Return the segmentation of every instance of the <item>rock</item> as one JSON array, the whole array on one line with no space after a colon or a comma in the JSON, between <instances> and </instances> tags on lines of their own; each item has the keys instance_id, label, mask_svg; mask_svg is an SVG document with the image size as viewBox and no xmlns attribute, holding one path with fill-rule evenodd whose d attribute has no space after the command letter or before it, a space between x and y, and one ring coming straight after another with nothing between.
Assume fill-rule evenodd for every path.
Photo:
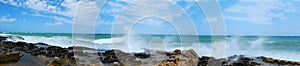
<instances>
[{"instance_id":1,"label":"rock","mask_svg":"<svg viewBox=\"0 0 300 66\"><path fill-rule=\"evenodd\" d=\"M270 63L274 63L274 60L271 58L263 58L263 61L266 62Z\"/></svg>"},{"instance_id":2,"label":"rock","mask_svg":"<svg viewBox=\"0 0 300 66\"><path fill-rule=\"evenodd\" d=\"M9 37L5 36L0 36L0 42L2 42L2 41L7 39Z\"/></svg>"},{"instance_id":3,"label":"rock","mask_svg":"<svg viewBox=\"0 0 300 66\"><path fill-rule=\"evenodd\" d=\"M176 54L181 54L181 50L177 49L174 51Z\"/></svg>"},{"instance_id":4,"label":"rock","mask_svg":"<svg viewBox=\"0 0 300 66\"><path fill-rule=\"evenodd\" d=\"M158 65L156 66L178 66L174 63L170 62L164 62L162 63L161 63Z\"/></svg>"},{"instance_id":5,"label":"rock","mask_svg":"<svg viewBox=\"0 0 300 66\"><path fill-rule=\"evenodd\" d=\"M252 61L254 59L246 57L242 57L237 60L246 61Z\"/></svg>"},{"instance_id":6,"label":"rock","mask_svg":"<svg viewBox=\"0 0 300 66\"><path fill-rule=\"evenodd\" d=\"M36 43L36 44L49 46L48 44L39 42L40 43Z\"/></svg>"},{"instance_id":7,"label":"rock","mask_svg":"<svg viewBox=\"0 0 300 66\"><path fill-rule=\"evenodd\" d=\"M67 66L69 62L67 59L55 59L51 61L50 61L48 65L46 66Z\"/></svg>"},{"instance_id":8,"label":"rock","mask_svg":"<svg viewBox=\"0 0 300 66\"><path fill-rule=\"evenodd\" d=\"M86 47L78 46L71 46L73 47L69 47L66 49L73 50L97 50L95 49Z\"/></svg>"},{"instance_id":9,"label":"rock","mask_svg":"<svg viewBox=\"0 0 300 66\"><path fill-rule=\"evenodd\" d=\"M175 55L178 53L172 52L166 52L167 57L168 56Z\"/></svg>"},{"instance_id":10,"label":"rock","mask_svg":"<svg viewBox=\"0 0 300 66\"><path fill-rule=\"evenodd\" d=\"M135 53L134 56L141 59L145 59L150 57L151 55L147 53Z\"/></svg>"},{"instance_id":11,"label":"rock","mask_svg":"<svg viewBox=\"0 0 300 66\"><path fill-rule=\"evenodd\" d=\"M14 63L18 61L19 61L19 60L21 56L20 55L20 53L16 52L11 52L9 53L1 54L0 56L1 60L0 58L0 64L3 64Z\"/></svg>"}]
</instances>

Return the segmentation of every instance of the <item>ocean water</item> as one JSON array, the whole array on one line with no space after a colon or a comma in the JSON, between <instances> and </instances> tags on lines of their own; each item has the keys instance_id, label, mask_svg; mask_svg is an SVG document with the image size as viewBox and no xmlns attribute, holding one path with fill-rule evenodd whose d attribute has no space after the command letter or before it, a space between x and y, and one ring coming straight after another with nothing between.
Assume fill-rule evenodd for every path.
<instances>
[{"instance_id":1,"label":"ocean water","mask_svg":"<svg viewBox=\"0 0 300 66\"><path fill-rule=\"evenodd\" d=\"M212 44L226 44L226 48L225 50L224 57L235 55L258 56L263 56L286 60L300 61L300 36L207 36L199 35L201 36L195 35L130 35L112 34L114 35L108 34L98 34L88 35L86 38L85 35L78 37L74 37L74 35L66 33L31 33L9 32L1 32L0 35L8 35L21 36L26 40L21 40L17 38L11 38L6 41L21 41L33 43L37 43L39 42L46 43L52 45L64 47L77 46L82 46L94 48L99 49L119 49L128 52L140 52L145 51L142 49L150 49L159 50L172 51L175 49L183 49L181 50L190 49L195 49L199 56L211 56L212 50ZM225 37L223 38L214 38L212 37ZM77 41L77 44L73 43Z\"/></svg>"}]
</instances>

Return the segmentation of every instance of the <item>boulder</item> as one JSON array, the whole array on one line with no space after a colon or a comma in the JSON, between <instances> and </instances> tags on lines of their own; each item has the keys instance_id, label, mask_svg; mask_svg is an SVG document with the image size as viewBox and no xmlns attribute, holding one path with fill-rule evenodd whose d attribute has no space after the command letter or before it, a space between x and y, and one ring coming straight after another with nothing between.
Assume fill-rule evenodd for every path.
<instances>
[{"instance_id":1,"label":"boulder","mask_svg":"<svg viewBox=\"0 0 300 66\"><path fill-rule=\"evenodd\" d=\"M271 58L263 58L263 61L266 62L270 63L274 63L274 60Z\"/></svg>"}]
</instances>

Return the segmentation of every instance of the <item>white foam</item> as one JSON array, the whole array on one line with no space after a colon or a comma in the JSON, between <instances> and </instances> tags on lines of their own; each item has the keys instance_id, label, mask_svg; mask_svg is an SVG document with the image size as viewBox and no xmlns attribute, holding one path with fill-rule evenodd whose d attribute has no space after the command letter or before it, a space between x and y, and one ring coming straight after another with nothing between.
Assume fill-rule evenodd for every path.
<instances>
[{"instance_id":1,"label":"white foam","mask_svg":"<svg viewBox=\"0 0 300 66\"><path fill-rule=\"evenodd\" d=\"M31 43L45 43L51 45L64 47L68 47L72 46L72 39L68 37L64 36L55 36L49 37L35 36L23 36L23 38L24 38L26 42Z\"/></svg>"},{"instance_id":2,"label":"white foam","mask_svg":"<svg viewBox=\"0 0 300 66\"><path fill-rule=\"evenodd\" d=\"M19 42L20 41L25 42L21 36L14 35L8 34L0 34L0 36L3 36L8 37L5 41Z\"/></svg>"},{"instance_id":3,"label":"white foam","mask_svg":"<svg viewBox=\"0 0 300 66\"><path fill-rule=\"evenodd\" d=\"M259 37L255 40L246 42L239 42L241 41L239 37L235 37L233 38L229 40L228 40L226 52L224 53L226 53L226 57L227 57L235 55L244 55L257 57L260 56L264 56L278 59L285 60L300 61L300 52L289 51L279 50L267 50L265 49L266 45L264 45L267 41L266 42L267 38L263 37ZM246 44L251 44L249 45L244 45Z\"/></svg>"},{"instance_id":4,"label":"white foam","mask_svg":"<svg viewBox=\"0 0 300 66\"><path fill-rule=\"evenodd\" d=\"M100 44L109 44L123 42L123 40L124 42L123 37L119 37L115 38L108 38L98 39L94 41L93 42L93 43Z\"/></svg>"},{"instance_id":5,"label":"white foam","mask_svg":"<svg viewBox=\"0 0 300 66\"><path fill-rule=\"evenodd\" d=\"M12 34L0 34L0 36L10 36Z\"/></svg>"}]
</instances>

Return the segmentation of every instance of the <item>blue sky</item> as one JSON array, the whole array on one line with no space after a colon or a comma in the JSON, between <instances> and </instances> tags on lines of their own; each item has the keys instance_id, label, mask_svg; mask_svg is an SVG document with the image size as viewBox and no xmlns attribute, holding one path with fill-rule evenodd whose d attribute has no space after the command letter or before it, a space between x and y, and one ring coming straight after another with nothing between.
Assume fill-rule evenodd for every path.
<instances>
[{"instance_id":1,"label":"blue sky","mask_svg":"<svg viewBox=\"0 0 300 66\"><path fill-rule=\"evenodd\" d=\"M300 0L233 0L218 0L219 5L222 12L225 20L226 31L228 35L300 35L300 24L299 20L300 14ZM172 20L177 18L171 18L178 14L179 10L175 10L173 6L178 6L183 12L184 10L183 14L187 14L189 18L195 27L197 33L203 35L209 35L210 33L209 23L207 21L200 7L197 6L196 2L192 1L171 1L158 3L154 2L150 3L146 2L125 1L113 0L107 0L103 6L103 8L98 6L92 9L102 9L98 16L96 27L95 26L96 33L111 33L114 24L118 24L116 18L119 17L132 17L128 19L134 19L137 14L142 14L147 13L151 11L162 14L168 16L173 16L169 18L163 19L156 17L149 17L141 19L139 21L131 30L136 33L147 34L177 34L176 30L173 25L168 22L177 22ZM0 0L0 32L36 32L67 33L71 33L73 25L74 18L79 11L77 11L80 1L78 0L45 1L25 0L18 1L10 0ZM128 15L130 12L131 14L129 5L137 5L141 8L136 7L132 7L131 10L137 10L140 12L134 12L134 17L132 14ZM124 10L129 9L128 13ZM192 29L183 29L188 31ZM118 33L122 33L121 29ZM175 13L173 14L166 14L168 13ZM91 9L86 11L92 11ZM170 18L171 20L165 20ZM183 24L182 26L188 26ZM137 8L139 9L132 9Z\"/></svg>"}]
</instances>

